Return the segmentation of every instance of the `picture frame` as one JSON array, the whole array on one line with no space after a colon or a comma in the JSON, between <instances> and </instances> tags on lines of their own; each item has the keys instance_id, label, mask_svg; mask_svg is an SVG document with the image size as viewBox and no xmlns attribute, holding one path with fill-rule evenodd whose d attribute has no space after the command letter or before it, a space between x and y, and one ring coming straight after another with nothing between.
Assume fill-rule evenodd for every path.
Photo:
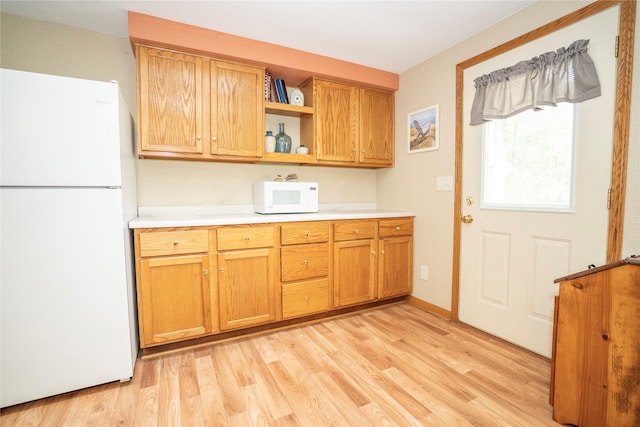
<instances>
[{"instance_id":1,"label":"picture frame","mask_svg":"<svg viewBox=\"0 0 640 427\"><path fill-rule=\"evenodd\" d=\"M409 154L413 154L422 152L439 150L439 103L432 106L409 113L408 118L407 148Z\"/></svg>"}]
</instances>

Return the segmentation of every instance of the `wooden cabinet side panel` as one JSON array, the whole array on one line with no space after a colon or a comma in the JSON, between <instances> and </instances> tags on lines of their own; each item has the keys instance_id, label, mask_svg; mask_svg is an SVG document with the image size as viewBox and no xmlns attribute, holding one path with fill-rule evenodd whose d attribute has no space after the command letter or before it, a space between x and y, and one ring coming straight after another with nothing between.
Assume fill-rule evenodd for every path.
<instances>
[{"instance_id":1,"label":"wooden cabinet side panel","mask_svg":"<svg viewBox=\"0 0 640 427\"><path fill-rule=\"evenodd\" d=\"M618 426L640 426L640 265L626 265L608 271L611 275L609 349L608 361L609 373L607 411L607 425Z\"/></svg>"},{"instance_id":2,"label":"wooden cabinet side panel","mask_svg":"<svg viewBox=\"0 0 640 427\"><path fill-rule=\"evenodd\" d=\"M262 157L263 152L264 110L264 69L221 61L212 61L210 78L211 90L211 155L256 158Z\"/></svg>"},{"instance_id":3,"label":"wooden cabinet side panel","mask_svg":"<svg viewBox=\"0 0 640 427\"><path fill-rule=\"evenodd\" d=\"M592 276L586 276L577 280L565 282L560 284L557 337L554 376L554 420L562 424L571 424L583 426L598 425L598 420L603 420L606 409L606 387L607 341L603 339L608 322L603 311L603 287L608 284L599 283L599 279Z\"/></svg>"},{"instance_id":4,"label":"wooden cabinet side panel","mask_svg":"<svg viewBox=\"0 0 640 427\"><path fill-rule=\"evenodd\" d=\"M203 154L202 137L202 57L139 46L138 51L138 81L139 151Z\"/></svg>"}]
</instances>

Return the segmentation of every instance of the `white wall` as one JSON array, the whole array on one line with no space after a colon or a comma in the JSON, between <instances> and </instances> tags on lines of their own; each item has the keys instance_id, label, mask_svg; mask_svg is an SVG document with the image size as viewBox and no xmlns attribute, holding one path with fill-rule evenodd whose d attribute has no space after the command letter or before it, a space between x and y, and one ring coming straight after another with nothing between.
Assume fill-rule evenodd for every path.
<instances>
[{"instance_id":1,"label":"white wall","mask_svg":"<svg viewBox=\"0 0 640 427\"><path fill-rule=\"evenodd\" d=\"M446 192L436 191L436 179L440 176L453 176L455 172L455 68L457 64L587 5L590 1L538 1L523 11L512 16L400 75L400 88L396 95L396 168L378 172L377 199L379 207L416 211L414 254L414 297L446 309L451 307L453 247L453 191ZM638 82L640 78L638 27L636 24L636 66L634 72L634 97L632 113L631 153L623 250L624 257L640 252L639 209L640 180L638 176L640 165L638 149L640 113ZM435 104L439 104L440 114L440 151L413 154L407 154L407 113ZM419 265L427 265L429 269L429 281L419 280Z\"/></svg>"}]
</instances>

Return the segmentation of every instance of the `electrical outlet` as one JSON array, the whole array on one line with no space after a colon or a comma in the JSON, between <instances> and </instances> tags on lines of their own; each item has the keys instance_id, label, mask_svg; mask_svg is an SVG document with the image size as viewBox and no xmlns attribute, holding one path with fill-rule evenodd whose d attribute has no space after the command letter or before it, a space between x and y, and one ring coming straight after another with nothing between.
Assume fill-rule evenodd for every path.
<instances>
[{"instance_id":1,"label":"electrical outlet","mask_svg":"<svg viewBox=\"0 0 640 427\"><path fill-rule=\"evenodd\" d=\"M427 281L428 279L428 267L424 265L421 265L420 272L420 278L423 280Z\"/></svg>"}]
</instances>

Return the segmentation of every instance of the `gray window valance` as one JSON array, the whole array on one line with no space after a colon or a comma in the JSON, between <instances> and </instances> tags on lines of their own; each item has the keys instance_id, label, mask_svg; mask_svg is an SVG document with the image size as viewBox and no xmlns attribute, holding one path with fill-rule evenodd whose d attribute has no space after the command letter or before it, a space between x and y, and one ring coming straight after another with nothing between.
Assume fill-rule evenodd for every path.
<instances>
[{"instance_id":1,"label":"gray window valance","mask_svg":"<svg viewBox=\"0 0 640 427\"><path fill-rule=\"evenodd\" d=\"M566 48L561 48L554 52L548 52L532 59L519 62L513 66L501 69L479 77L474 80L476 92L471 111L471 125L478 125L492 119L506 118L528 109L540 109L544 106L554 106L559 102L582 102L601 95L600 85L595 66L587 51L589 40L577 40Z\"/></svg>"}]
</instances>

